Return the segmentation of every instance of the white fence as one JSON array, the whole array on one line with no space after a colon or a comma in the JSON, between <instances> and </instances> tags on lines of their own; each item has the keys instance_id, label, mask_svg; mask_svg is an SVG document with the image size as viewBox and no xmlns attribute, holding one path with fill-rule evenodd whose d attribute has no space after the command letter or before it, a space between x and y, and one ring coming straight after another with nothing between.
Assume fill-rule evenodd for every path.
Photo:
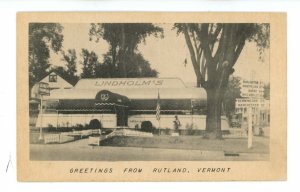
<instances>
[{"instance_id":1,"label":"white fence","mask_svg":"<svg viewBox=\"0 0 300 192\"><path fill-rule=\"evenodd\" d=\"M161 115L160 118L160 122L156 119L156 115L150 114L142 114L140 115L133 115L128 118L128 125L130 128L139 127L140 129L142 121L150 121L156 128L160 127L162 129L167 129L165 128L173 129L174 127L175 115ZM206 124L206 115L177 115L178 118L180 122L180 127L178 128L182 130L186 129L201 130L205 130ZM227 130L229 129L229 125L226 117L222 116L221 119L221 124L222 130Z\"/></svg>"},{"instance_id":2,"label":"white fence","mask_svg":"<svg viewBox=\"0 0 300 192\"><path fill-rule=\"evenodd\" d=\"M89 124L92 119L98 119L101 123L103 128L117 128L117 119L116 114L43 114L42 120L40 114L37 120L36 127L41 127L39 126L47 127L50 125L54 127L70 127L78 125L82 125ZM138 127L141 128L141 123L144 121L150 121L157 129L160 123L160 129L168 128L173 130L174 126L175 115L161 115L159 123L157 120L155 114L142 114L138 115L132 115L128 117L128 128L134 128ZM180 125L179 129L185 129L204 130L206 126L206 115L177 115L181 125ZM228 122L225 116L221 116L221 124L222 130L228 130L229 126Z\"/></svg>"},{"instance_id":3,"label":"white fence","mask_svg":"<svg viewBox=\"0 0 300 192\"><path fill-rule=\"evenodd\" d=\"M116 136L128 136L143 137L153 137L153 134L151 133L144 132L132 130L124 129L120 129L122 130L116 130L106 136L106 138L108 138Z\"/></svg>"},{"instance_id":4,"label":"white fence","mask_svg":"<svg viewBox=\"0 0 300 192\"><path fill-rule=\"evenodd\" d=\"M54 143L63 143L67 142L74 141L74 137L65 135L57 134L46 134L44 137L44 142L45 144Z\"/></svg>"},{"instance_id":5,"label":"white fence","mask_svg":"<svg viewBox=\"0 0 300 192\"><path fill-rule=\"evenodd\" d=\"M65 132L54 134L45 134L44 137L44 142L45 144L54 143L64 143L68 142L73 141L77 138L74 137L78 136L78 138L88 137L89 136L95 134L99 134L99 130L97 129L93 129L95 130L85 130L81 131Z\"/></svg>"},{"instance_id":6,"label":"white fence","mask_svg":"<svg viewBox=\"0 0 300 192\"><path fill-rule=\"evenodd\" d=\"M49 127L50 124L53 127L70 127L80 125L84 125L89 124L91 120L96 119L98 119L101 123L104 128L109 127L107 128L111 128L116 127L116 114L42 114L44 115L39 114L36 124L36 127L40 127L42 124L42 127Z\"/></svg>"}]
</instances>

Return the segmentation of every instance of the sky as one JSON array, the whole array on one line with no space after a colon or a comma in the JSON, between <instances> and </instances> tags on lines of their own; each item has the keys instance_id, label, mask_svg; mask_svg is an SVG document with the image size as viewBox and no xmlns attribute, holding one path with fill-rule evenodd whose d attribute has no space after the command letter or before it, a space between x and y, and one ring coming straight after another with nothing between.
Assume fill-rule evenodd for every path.
<instances>
[{"instance_id":1,"label":"sky","mask_svg":"<svg viewBox=\"0 0 300 192\"><path fill-rule=\"evenodd\" d=\"M164 29L164 38L156 38L151 36L146 38L146 42L139 45L138 50L143 54L144 58L150 62L151 68L156 69L159 73L158 77L176 77L180 78L188 85L192 86L196 84L196 77L192 65L189 52L185 42L184 36L182 35L177 36L176 31L172 29L172 24L157 24ZM63 33L64 37L63 46L63 50L75 49L77 54L77 70L81 72L82 65L80 65L81 57L81 49L85 48L96 53L99 58L100 63L103 59L102 55L108 51L108 45L106 41L100 40L98 43L94 41L90 41L88 33L89 33L90 24L86 23L78 24L71 23L62 25L64 28ZM234 67L235 71L233 75L242 77L246 79L250 79L252 74L254 74L254 78L268 83L270 78L269 73L269 49L265 49L264 59L263 61L259 60L259 53L255 44L247 42L237 62ZM51 52L50 63L54 65L63 66L65 65L61 55ZM187 59L187 65L183 64L185 59Z\"/></svg>"}]
</instances>

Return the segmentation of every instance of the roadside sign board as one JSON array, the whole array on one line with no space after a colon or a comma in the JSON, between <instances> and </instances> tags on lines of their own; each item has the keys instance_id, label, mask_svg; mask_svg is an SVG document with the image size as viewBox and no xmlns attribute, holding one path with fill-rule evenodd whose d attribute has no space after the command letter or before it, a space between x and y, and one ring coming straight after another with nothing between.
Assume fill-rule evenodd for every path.
<instances>
[{"instance_id":1,"label":"roadside sign board","mask_svg":"<svg viewBox=\"0 0 300 192\"><path fill-rule=\"evenodd\" d=\"M49 84L48 83L40 82L39 81L38 91L40 95L50 95L50 91Z\"/></svg>"},{"instance_id":2,"label":"roadside sign board","mask_svg":"<svg viewBox=\"0 0 300 192\"><path fill-rule=\"evenodd\" d=\"M264 96L264 86L263 82L259 81L252 79L254 80L241 80L240 86L241 96L245 98L237 98L235 104L237 109L238 108L248 108L248 149L252 148L252 144L253 140L252 139L253 135L252 131L253 127L252 120L252 108L260 108L264 103L263 94Z\"/></svg>"},{"instance_id":3,"label":"roadside sign board","mask_svg":"<svg viewBox=\"0 0 300 192\"><path fill-rule=\"evenodd\" d=\"M236 108L240 108L253 107L258 108L263 106L265 102L265 100L264 99L256 98L236 98L235 107Z\"/></svg>"},{"instance_id":4,"label":"roadside sign board","mask_svg":"<svg viewBox=\"0 0 300 192\"><path fill-rule=\"evenodd\" d=\"M254 80L241 80L240 87L241 93L241 97L256 98L262 98L264 94L264 86L263 82Z\"/></svg>"}]
</instances>

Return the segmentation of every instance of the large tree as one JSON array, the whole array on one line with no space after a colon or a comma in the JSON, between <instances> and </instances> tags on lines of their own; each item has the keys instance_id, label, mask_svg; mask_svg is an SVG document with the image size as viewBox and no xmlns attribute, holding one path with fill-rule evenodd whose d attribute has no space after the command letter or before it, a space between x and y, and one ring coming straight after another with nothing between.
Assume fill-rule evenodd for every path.
<instances>
[{"instance_id":1,"label":"large tree","mask_svg":"<svg viewBox=\"0 0 300 192\"><path fill-rule=\"evenodd\" d=\"M60 24L56 23L29 23L29 59L29 84L30 88L45 75L46 75L47 71L46 70L50 67L48 60L50 56L50 48L56 53L61 50L63 39L62 32L63 28Z\"/></svg>"},{"instance_id":2,"label":"large tree","mask_svg":"<svg viewBox=\"0 0 300 192\"><path fill-rule=\"evenodd\" d=\"M91 40L96 39L97 43L101 38L108 42L109 46L109 50L105 57L110 57L110 63L112 68L116 67L118 70L118 77L128 77L130 72L130 68L132 68L131 63L127 63L138 56L142 58L142 55L137 53L138 46L141 42L145 42L146 38L147 37L152 35L156 37L163 37L163 29L150 23L96 23L98 24L93 23L91 26L89 35ZM136 65L136 69L133 71L137 71L138 67Z\"/></svg>"},{"instance_id":3,"label":"large tree","mask_svg":"<svg viewBox=\"0 0 300 192\"><path fill-rule=\"evenodd\" d=\"M197 86L205 88L207 95L207 108L206 131L206 137L211 138L222 138L221 127L221 117L223 97L227 86L229 77L234 71L234 67L247 41L254 41L260 51L269 46L269 24L254 24L250 23L246 24L236 24L224 23L220 24L212 23L208 23L198 24L193 23L189 24L176 24L173 26L177 29L177 33L181 33L184 35L187 46L189 50L192 63L197 79Z\"/></svg>"}]
</instances>

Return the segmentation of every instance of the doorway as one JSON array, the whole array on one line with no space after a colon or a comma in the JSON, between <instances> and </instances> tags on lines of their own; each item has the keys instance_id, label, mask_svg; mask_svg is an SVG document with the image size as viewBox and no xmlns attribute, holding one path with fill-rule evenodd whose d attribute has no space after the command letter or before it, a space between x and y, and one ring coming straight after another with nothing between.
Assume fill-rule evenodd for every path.
<instances>
[{"instance_id":1,"label":"doorway","mask_svg":"<svg viewBox=\"0 0 300 192\"><path fill-rule=\"evenodd\" d=\"M117 123L117 126L128 126L128 107L124 106L116 106Z\"/></svg>"}]
</instances>

